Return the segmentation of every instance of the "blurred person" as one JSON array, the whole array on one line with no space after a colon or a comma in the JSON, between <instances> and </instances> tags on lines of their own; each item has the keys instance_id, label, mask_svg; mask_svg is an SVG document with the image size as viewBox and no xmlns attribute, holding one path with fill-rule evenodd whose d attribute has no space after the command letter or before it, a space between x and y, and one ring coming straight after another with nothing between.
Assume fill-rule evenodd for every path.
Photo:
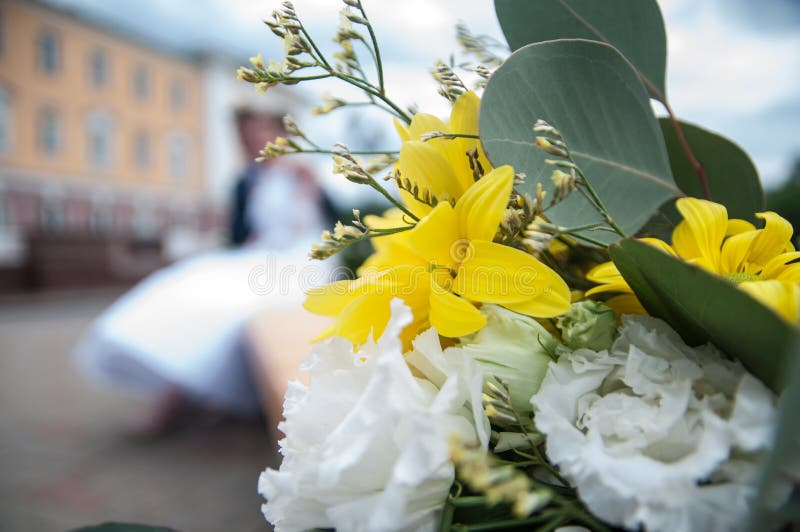
<instances>
[{"instance_id":1,"label":"blurred person","mask_svg":"<svg viewBox=\"0 0 800 532\"><path fill-rule=\"evenodd\" d=\"M307 256L311 243L317 240L332 211L330 202L308 169L289 157L256 164L254 160L267 141L285 133L279 116L244 109L236 112L236 124L243 152L250 163L236 183L231 215L230 241L236 248L185 259L152 274L119 299L95 321L75 351L82 367L100 382L154 396L154 408L133 427L138 434L157 435L178 426L192 414L212 412L252 417L264 412L273 428L278 422L283 390L311 341L312 332L320 330L319 320L302 310L301 303L305 289L323 282L331 266L317 262L309 263ZM247 328L255 316L263 316L258 321L257 352Z\"/></svg>"}]
</instances>

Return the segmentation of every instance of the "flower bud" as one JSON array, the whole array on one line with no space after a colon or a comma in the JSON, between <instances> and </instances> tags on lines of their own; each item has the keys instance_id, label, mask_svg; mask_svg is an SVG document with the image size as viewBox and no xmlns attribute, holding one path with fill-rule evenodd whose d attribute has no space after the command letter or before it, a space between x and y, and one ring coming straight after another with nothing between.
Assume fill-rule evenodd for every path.
<instances>
[{"instance_id":1,"label":"flower bud","mask_svg":"<svg viewBox=\"0 0 800 532\"><path fill-rule=\"evenodd\" d=\"M557 319L557 327L561 330L563 342L571 349L587 348L596 351L607 350L612 345L616 329L616 319L613 310L601 303L588 300L574 303L569 311Z\"/></svg>"},{"instance_id":2,"label":"flower bud","mask_svg":"<svg viewBox=\"0 0 800 532\"><path fill-rule=\"evenodd\" d=\"M530 399L538 390L551 358L560 344L545 328L532 318L511 311L495 305L484 305L480 311L487 317L487 325L476 333L461 339L461 349L472 357L483 368L485 379L498 378L508 387L511 403L517 412L524 413L531 412Z\"/></svg>"}]
</instances>

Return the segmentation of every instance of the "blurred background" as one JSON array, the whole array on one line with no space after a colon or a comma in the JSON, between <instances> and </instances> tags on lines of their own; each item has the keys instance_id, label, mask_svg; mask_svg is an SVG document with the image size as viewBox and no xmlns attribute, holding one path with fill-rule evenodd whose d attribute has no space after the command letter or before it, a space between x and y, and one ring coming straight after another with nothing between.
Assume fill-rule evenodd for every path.
<instances>
[{"instance_id":1,"label":"blurred background","mask_svg":"<svg viewBox=\"0 0 800 532\"><path fill-rule=\"evenodd\" d=\"M247 138L262 144L281 132L274 119L290 112L306 132L323 147L341 139L354 149L391 149L398 145L389 120L377 113L344 111L311 119L310 110L323 92L350 97L352 91L327 82L257 95L250 86L236 81L235 70L257 52L279 60L282 46L260 21L279 5L273 0L0 0L0 415L0 530L64 530L109 520L150 522L187 530L263 530L255 488L258 472L275 458L263 419L206 415L163 438L130 434L129 426L143 411L163 409L163 397L135 394L117 386L98 387L76 367L70 354L96 318L130 288L153 272L254 240L252 227L237 239L235 226L253 155ZM800 226L800 1L794 0L661 0L669 38L668 93L678 116L726 135L749 151L768 191L768 206ZM453 26L461 20L474 32L501 38L490 0L366 0L366 6L382 44L389 91L399 103L444 116L449 110L428 73L433 62L456 51ZM311 184L311 204L321 222L346 215L354 205L371 212L383 208L374 196L332 175L326 157L299 160L287 171ZM295 0L297 11L325 51L332 52L340 2L333 0ZM227 278L247 289L247 268L231 269ZM194 298L215 299L214 287L207 284ZM171 302L189 309L195 300ZM260 249L289 249L272 242ZM171 333L192 336L191 329Z\"/></svg>"}]
</instances>

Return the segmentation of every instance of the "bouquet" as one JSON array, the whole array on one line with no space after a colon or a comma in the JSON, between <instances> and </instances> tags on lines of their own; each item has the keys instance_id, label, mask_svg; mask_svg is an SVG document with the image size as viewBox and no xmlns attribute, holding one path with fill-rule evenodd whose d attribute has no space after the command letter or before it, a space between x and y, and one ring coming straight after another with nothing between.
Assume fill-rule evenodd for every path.
<instances>
[{"instance_id":1,"label":"bouquet","mask_svg":"<svg viewBox=\"0 0 800 532\"><path fill-rule=\"evenodd\" d=\"M264 159L300 153L328 153L337 175L372 188L393 205L384 215L363 216L354 209L352 219L324 232L310 257L323 260L355 243L369 239L375 249L353 278L309 290L304 307L333 321L303 364L310 384L292 383L285 399L281 467L263 472L258 483L266 518L279 530L602 530L707 531L780 527L798 518L798 429L791 416L800 405L800 253L794 248L792 225L766 208L757 171L745 152L724 136L676 118L665 92L666 36L656 0L574 1L495 0L495 9L509 47L457 27L463 58L435 63L432 73L452 109L448 120L398 105L386 90L379 43L361 0L343 0L334 55L324 55L289 1L264 22L284 42L285 58L265 62L260 54L236 74L259 90L328 78L360 89L365 102L326 96L316 114L367 103L389 114L397 131L399 150L361 151L339 144L324 149L287 117L287 136L266 145ZM655 100L667 114L657 119L650 102Z\"/></svg>"}]
</instances>

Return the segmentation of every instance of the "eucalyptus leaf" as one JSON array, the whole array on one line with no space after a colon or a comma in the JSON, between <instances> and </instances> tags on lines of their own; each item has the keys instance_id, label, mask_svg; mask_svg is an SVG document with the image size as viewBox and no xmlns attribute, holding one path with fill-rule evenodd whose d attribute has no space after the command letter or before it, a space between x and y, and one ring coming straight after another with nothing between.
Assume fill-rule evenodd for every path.
<instances>
[{"instance_id":1,"label":"eucalyptus leaf","mask_svg":"<svg viewBox=\"0 0 800 532\"><path fill-rule=\"evenodd\" d=\"M772 311L739 289L731 282L663 252L650 245L634 240L625 240L610 248L610 253L618 269L649 313L666 321L689 343L695 345L711 342L726 353L739 359L747 369L775 391L781 391L786 385L790 359L798 355L790 352L790 346L797 334L796 330Z\"/></svg>"},{"instance_id":2,"label":"eucalyptus leaf","mask_svg":"<svg viewBox=\"0 0 800 532\"><path fill-rule=\"evenodd\" d=\"M579 38L607 42L615 47L645 76L658 92L654 97L663 101L665 93L665 78L667 49L664 23L657 1L651 0L495 0L495 10L502 30L511 49L516 50L527 44L553 40Z\"/></svg>"},{"instance_id":3,"label":"eucalyptus leaf","mask_svg":"<svg viewBox=\"0 0 800 532\"><path fill-rule=\"evenodd\" d=\"M628 234L635 234L664 202L680 193L672 178L663 136L650 107L648 96L630 63L615 49L607 44L578 39L553 41L525 46L514 53L493 75L482 98L479 129L483 146L493 166L508 164L527 176L521 190L533 195L538 181L552 195L553 187L550 177L554 169L544 161L554 158L536 147L532 127L538 118L545 120L561 131L575 161L582 169L615 221ZM547 216L562 227L575 227L602 221L602 217L580 193L572 193L566 200L546 212ZM621 236L611 232L590 230L579 233L605 243L617 242Z\"/></svg>"},{"instance_id":4,"label":"eucalyptus leaf","mask_svg":"<svg viewBox=\"0 0 800 532\"><path fill-rule=\"evenodd\" d=\"M711 199L726 206L729 217L757 221L753 213L765 211L764 194L757 170L747 153L732 141L718 134L693 124L680 121L680 125L695 156L704 167L711 194ZM699 179L682 149L675 130L668 118L660 118L660 123L669 155L673 176L677 185L686 195L698 198L705 198Z\"/></svg>"}]
</instances>

